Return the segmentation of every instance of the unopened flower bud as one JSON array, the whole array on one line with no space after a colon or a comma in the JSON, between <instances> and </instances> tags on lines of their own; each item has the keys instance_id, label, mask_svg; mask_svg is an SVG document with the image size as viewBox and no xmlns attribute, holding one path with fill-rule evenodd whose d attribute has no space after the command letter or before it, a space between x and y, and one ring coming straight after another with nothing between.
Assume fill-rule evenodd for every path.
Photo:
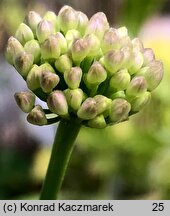
<instances>
[{"instance_id":1,"label":"unopened flower bud","mask_svg":"<svg viewBox=\"0 0 170 216\"><path fill-rule=\"evenodd\" d=\"M137 112L141 110L150 100L151 96L151 93L147 91L148 92L146 92L139 96L134 98L130 101L131 105L131 108L133 112Z\"/></svg>"},{"instance_id":2,"label":"unopened flower bud","mask_svg":"<svg viewBox=\"0 0 170 216\"><path fill-rule=\"evenodd\" d=\"M47 119L45 115L45 113L40 105L36 105L28 115L27 117L27 121L32 124L35 125L37 125L42 126L47 124Z\"/></svg>"},{"instance_id":3,"label":"unopened flower bud","mask_svg":"<svg viewBox=\"0 0 170 216\"><path fill-rule=\"evenodd\" d=\"M114 74L113 75L110 80L110 83L109 88L119 90L117 91L125 90L128 86L130 82L131 78L129 74L127 69L122 69L120 70Z\"/></svg>"},{"instance_id":4,"label":"unopened flower bud","mask_svg":"<svg viewBox=\"0 0 170 216\"><path fill-rule=\"evenodd\" d=\"M82 104L78 110L77 115L80 118L85 120L94 119L92 118L96 117L97 114L96 103L95 99L89 97L89 98L86 99Z\"/></svg>"},{"instance_id":5,"label":"unopened flower bud","mask_svg":"<svg viewBox=\"0 0 170 216\"><path fill-rule=\"evenodd\" d=\"M85 39L89 47L89 51L87 55L89 57L94 57L99 55L100 49L100 41L94 34L90 34L86 36Z\"/></svg>"},{"instance_id":6,"label":"unopened flower bud","mask_svg":"<svg viewBox=\"0 0 170 216\"><path fill-rule=\"evenodd\" d=\"M82 39L79 39L75 41L72 46L71 51L73 61L77 64L79 64L87 55L89 51L89 48L87 43L86 40Z\"/></svg>"},{"instance_id":7,"label":"unopened flower bud","mask_svg":"<svg viewBox=\"0 0 170 216\"><path fill-rule=\"evenodd\" d=\"M143 52L144 48L142 41L138 38L134 38L132 41L133 50L139 52L137 51Z\"/></svg>"},{"instance_id":8,"label":"unopened flower bud","mask_svg":"<svg viewBox=\"0 0 170 216\"><path fill-rule=\"evenodd\" d=\"M78 22L77 29L81 34L83 36L87 27L88 23L88 17L83 12L79 11L77 11Z\"/></svg>"},{"instance_id":9,"label":"unopened flower bud","mask_svg":"<svg viewBox=\"0 0 170 216\"><path fill-rule=\"evenodd\" d=\"M89 23L86 30L86 35L88 34L92 34L92 33L96 35L99 39L102 39L103 35L104 35L105 31L109 29L109 25L105 14L103 12L99 12L95 14L90 18Z\"/></svg>"},{"instance_id":10,"label":"unopened flower bud","mask_svg":"<svg viewBox=\"0 0 170 216\"><path fill-rule=\"evenodd\" d=\"M100 63L96 61L96 62L93 63L86 75L86 80L88 84L97 85L98 85L104 81L105 81L107 77L107 73L106 71Z\"/></svg>"},{"instance_id":11,"label":"unopened flower bud","mask_svg":"<svg viewBox=\"0 0 170 216\"><path fill-rule=\"evenodd\" d=\"M76 11L72 8L68 6L66 6L62 8L61 9L58 14L58 17L60 28L64 33L65 34L68 30L72 29L76 29L78 22L77 15Z\"/></svg>"},{"instance_id":12,"label":"unopened flower bud","mask_svg":"<svg viewBox=\"0 0 170 216\"><path fill-rule=\"evenodd\" d=\"M55 71L53 67L48 63L47 62L39 66L41 72L42 71L48 71L52 73L55 73Z\"/></svg>"},{"instance_id":13,"label":"unopened flower bud","mask_svg":"<svg viewBox=\"0 0 170 216\"><path fill-rule=\"evenodd\" d=\"M70 89L77 89L79 86L81 81L82 75L82 71L80 67L72 67L71 70L67 71L64 72L64 79L66 83Z\"/></svg>"},{"instance_id":14,"label":"unopened flower bud","mask_svg":"<svg viewBox=\"0 0 170 216\"><path fill-rule=\"evenodd\" d=\"M55 34L55 36L57 39L57 41L60 47L60 52L61 54L65 54L67 51L68 50L66 38L64 37L62 33L58 32Z\"/></svg>"},{"instance_id":15,"label":"unopened flower bud","mask_svg":"<svg viewBox=\"0 0 170 216\"><path fill-rule=\"evenodd\" d=\"M94 118L88 121L88 125L89 127L101 129L106 127L107 125L105 119L103 115L99 115Z\"/></svg>"},{"instance_id":16,"label":"unopened flower bud","mask_svg":"<svg viewBox=\"0 0 170 216\"><path fill-rule=\"evenodd\" d=\"M23 45L28 41L34 39L34 36L32 30L31 31L30 27L23 23L21 23L18 28L15 34L15 37L19 40L22 45Z\"/></svg>"},{"instance_id":17,"label":"unopened flower bud","mask_svg":"<svg viewBox=\"0 0 170 216\"><path fill-rule=\"evenodd\" d=\"M146 66L150 63L155 59L155 56L152 49L150 48L145 48L142 53L143 55L144 60L143 65L144 66Z\"/></svg>"},{"instance_id":18,"label":"unopened flower bud","mask_svg":"<svg viewBox=\"0 0 170 216\"><path fill-rule=\"evenodd\" d=\"M51 35L48 37L49 38L45 40L41 46L41 54L42 58L46 60L51 59L57 59L60 55L60 44L58 42L57 37L56 39L55 35Z\"/></svg>"},{"instance_id":19,"label":"unopened flower bud","mask_svg":"<svg viewBox=\"0 0 170 216\"><path fill-rule=\"evenodd\" d=\"M128 117L129 111L130 113L131 106L126 100L121 98L116 98L118 99L114 99L112 102L110 111L110 115L109 115L111 122L115 123L120 122L127 119Z\"/></svg>"},{"instance_id":20,"label":"unopened flower bud","mask_svg":"<svg viewBox=\"0 0 170 216\"><path fill-rule=\"evenodd\" d=\"M77 111L81 105L83 100L85 99L85 95L81 89L79 88L75 89L72 89L74 90L68 89L67 88L64 92L65 96L67 100L67 102L69 106L70 107L75 111Z\"/></svg>"},{"instance_id":21,"label":"unopened flower bud","mask_svg":"<svg viewBox=\"0 0 170 216\"><path fill-rule=\"evenodd\" d=\"M44 42L52 33L53 35L55 31L54 27L51 22L50 22L46 20L42 20L38 25L36 29L36 34L38 39L40 43Z\"/></svg>"},{"instance_id":22,"label":"unopened flower bud","mask_svg":"<svg viewBox=\"0 0 170 216\"><path fill-rule=\"evenodd\" d=\"M143 61L143 56L141 52L140 51L136 51L134 52L133 53L133 57L131 66L129 68L129 72L132 76L134 74L142 67L143 63L144 59Z\"/></svg>"},{"instance_id":23,"label":"unopened flower bud","mask_svg":"<svg viewBox=\"0 0 170 216\"><path fill-rule=\"evenodd\" d=\"M131 81L126 91L126 94L129 96L138 96L144 93L145 91L146 93L147 87L147 83L144 77L142 76L135 76Z\"/></svg>"},{"instance_id":24,"label":"unopened flower bud","mask_svg":"<svg viewBox=\"0 0 170 216\"><path fill-rule=\"evenodd\" d=\"M54 89L52 88L56 87L59 82L59 80L60 80L58 75L50 72L48 71L43 71L40 76L40 85L42 89L45 93L49 93Z\"/></svg>"},{"instance_id":25,"label":"unopened flower bud","mask_svg":"<svg viewBox=\"0 0 170 216\"><path fill-rule=\"evenodd\" d=\"M33 65L34 58L33 55L25 52L21 52L23 53L19 53L14 59L14 65L16 69L20 74L21 76L26 77L29 71Z\"/></svg>"},{"instance_id":26,"label":"unopened flower bud","mask_svg":"<svg viewBox=\"0 0 170 216\"><path fill-rule=\"evenodd\" d=\"M106 54L105 54L104 58L103 62L104 60L104 65L106 69L110 72L110 75L114 74L114 73L120 69L123 63L124 57L124 55L122 51L121 50L113 51L115 50L111 51Z\"/></svg>"},{"instance_id":27,"label":"unopened flower bud","mask_svg":"<svg viewBox=\"0 0 170 216\"><path fill-rule=\"evenodd\" d=\"M146 66L148 67L141 68L141 69L138 74L144 76L147 82L148 88L148 90L152 91L153 90L158 86L161 81L163 77L163 65L161 61L158 61L156 60L151 62Z\"/></svg>"},{"instance_id":28,"label":"unopened flower bud","mask_svg":"<svg viewBox=\"0 0 170 216\"><path fill-rule=\"evenodd\" d=\"M97 114L100 114L106 111L107 110L109 110L112 100L102 95L96 95L94 98L94 99L96 103Z\"/></svg>"},{"instance_id":29,"label":"unopened flower bud","mask_svg":"<svg viewBox=\"0 0 170 216\"><path fill-rule=\"evenodd\" d=\"M27 113L31 111L33 109L35 102L35 95L31 92L18 92L20 93L15 93L14 97L17 104L23 112Z\"/></svg>"},{"instance_id":30,"label":"unopened flower bud","mask_svg":"<svg viewBox=\"0 0 170 216\"><path fill-rule=\"evenodd\" d=\"M42 19L40 15L34 11L30 11L26 17L25 18L25 22L32 30L35 36L36 33L36 30L37 26Z\"/></svg>"},{"instance_id":31,"label":"unopened flower bud","mask_svg":"<svg viewBox=\"0 0 170 216\"><path fill-rule=\"evenodd\" d=\"M30 90L34 90L40 87L39 78L40 70L39 66L35 65L34 64L31 70L30 70L27 76L26 83L27 81L27 85Z\"/></svg>"},{"instance_id":32,"label":"unopened flower bud","mask_svg":"<svg viewBox=\"0 0 170 216\"><path fill-rule=\"evenodd\" d=\"M38 63L40 60L41 51L40 46L38 42L38 41L33 39L33 40L28 41L25 45L24 48L26 52L33 55L34 57L34 63Z\"/></svg>"},{"instance_id":33,"label":"unopened flower bud","mask_svg":"<svg viewBox=\"0 0 170 216\"><path fill-rule=\"evenodd\" d=\"M58 59L56 59L55 63L55 67L59 72L64 73L66 71L70 70L72 66L72 62L68 55L67 54L63 54L65 55L61 55Z\"/></svg>"},{"instance_id":34,"label":"unopened flower bud","mask_svg":"<svg viewBox=\"0 0 170 216\"><path fill-rule=\"evenodd\" d=\"M68 106L64 93L61 91L57 90L55 91L54 91L48 96L47 100L47 104L50 110L54 113L58 115L65 116L68 114Z\"/></svg>"},{"instance_id":35,"label":"unopened flower bud","mask_svg":"<svg viewBox=\"0 0 170 216\"><path fill-rule=\"evenodd\" d=\"M105 33L101 42L101 46L103 53L105 53L111 50L116 50L120 48L121 46L120 42L120 38L118 34L118 31L116 29L112 28L111 28L109 29L105 32Z\"/></svg>"},{"instance_id":36,"label":"unopened flower bud","mask_svg":"<svg viewBox=\"0 0 170 216\"><path fill-rule=\"evenodd\" d=\"M110 95L109 98L111 98L113 100L117 98L124 98L125 100L126 96L124 91L117 91L117 92Z\"/></svg>"},{"instance_id":37,"label":"unopened flower bud","mask_svg":"<svg viewBox=\"0 0 170 216\"><path fill-rule=\"evenodd\" d=\"M117 29L117 33L120 38L124 38L128 36L128 31L126 27L124 26L122 27L121 27Z\"/></svg>"},{"instance_id":38,"label":"unopened flower bud","mask_svg":"<svg viewBox=\"0 0 170 216\"><path fill-rule=\"evenodd\" d=\"M80 32L77 30L73 29L68 31L67 32L65 36L65 40L66 39L68 45L68 49L70 49L71 48L73 43L78 39L81 37Z\"/></svg>"},{"instance_id":39,"label":"unopened flower bud","mask_svg":"<svg viewBox=\"0 0 170 216\"><path fill-rule=\"evenodd\" d=\"M8 41L5 54L6 58L9 63L13 65L14 63L14 58L20 53L24 51L24 49L20 42L14 37L12 35L8 40Z\"/></svg>"},{"instance_id":40,"label":"unopened flower bud","mask_svg":"<svg viewBox=\"0 0 170 216\"><path fill-rule=\"evenodd\" d=\"M60 28L56 14L52 11L47 11L44 16L43 19L49 21L53 24L54 27L56 32L57 32L61 29Z\"/></svg>"}]
</instances>

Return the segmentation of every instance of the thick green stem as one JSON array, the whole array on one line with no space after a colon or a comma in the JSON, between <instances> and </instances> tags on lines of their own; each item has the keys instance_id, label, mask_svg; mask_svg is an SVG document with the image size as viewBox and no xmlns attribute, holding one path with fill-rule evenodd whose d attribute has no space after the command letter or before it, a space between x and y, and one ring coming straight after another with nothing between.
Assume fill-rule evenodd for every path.
<instances>
[{"instance_id":1,"label":"thick green stem","mask_svg":"<svg viewBox=\"0 0 170 216\"><path fill-rule=\"evenodd\" d=\"M40 200L52 200L57 199L58 194L61 186L68 163L72 152L74 142L79 132L81 125L77 122L73 120L71 121L61 120L58 127L55 138L52 150L50 161L48 167L47 173L45 178L42 190L40 197Z\"/></svg>"}]
</instances>

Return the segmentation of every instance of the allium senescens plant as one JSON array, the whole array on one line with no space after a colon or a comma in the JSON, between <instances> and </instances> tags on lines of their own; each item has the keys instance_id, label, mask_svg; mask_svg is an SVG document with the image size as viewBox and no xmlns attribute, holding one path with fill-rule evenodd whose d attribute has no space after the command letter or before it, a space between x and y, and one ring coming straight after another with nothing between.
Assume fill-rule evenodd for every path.
<instances>
[{"instance_id":1,"label":"allium senescens plant","mask_svg":"<svg viewBox=\"0 0 170 216\"><path fill-rule=\"evenodd\" d=\"M151 93L159 84L163 76L163 67L161 62L155 59L152 49L144 47L141 41L137 38L131 40L125 26L117 29L110 27L105 14L101 12L94 14L89 20L84 13L75 10L69 6L63 6L57 16L53 11L47 11L43 18L37 13L33 11L29 12L23 23L20 24L14 36L9 38L6 50L6 57L9 63L13 65L26 82L30 91L17 93L15 95L15 99L18 105L24 112L28 113L27 120L31 123L37 125L45 125L55 123L60 121L54 143L51 157L40 199L55 199L57 195L61 185L74 142L81 126L82 125L94 128L103 128L127 120L129 116L141 110L150 99ZM47 103L48 109L44 109L39 105L35 105L35 98L36 96Z\"/></svg>"}]
</instances>

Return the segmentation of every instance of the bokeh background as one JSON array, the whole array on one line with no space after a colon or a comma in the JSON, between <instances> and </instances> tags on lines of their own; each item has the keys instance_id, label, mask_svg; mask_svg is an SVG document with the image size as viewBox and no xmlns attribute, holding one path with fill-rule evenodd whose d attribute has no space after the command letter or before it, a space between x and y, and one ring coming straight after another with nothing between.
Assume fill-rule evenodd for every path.
<instances>
[{"instance_id":1,"label":"bokeh background","mask_svg":"<svg viewBox=\"0 0 170 216\"><path fill-rule=\"evenodd\" d=\"M76 9L85 12L89 18L95 13L99 11L105 12L111 25L117 27L127 25L131 37L137 37L141 38L145 46L153 48L157 58L163 60L165 72L164 78L160 86L153 92L153 96L151 101L145 109L135 116L131 117L129 121L102 130L83 128L78 136L60 195L59 199L170 199L170 0L86 0L82 1L76 0L28 0L0 0L0 199L37 199L41 188L50 155L51 147L57 126L56 125L39 127L30 125L26 120L26 115L21 112L15 103L13 96L15 92L26 90L27 88L23 80L15 70L11 66L7 64L4 58L4 50L8 37L14 34L16 29L29 10L34 10L43 15L46 10L52 10L57 13L62 6L66 4L70 5Z\"/></svg>"}]
</instances>

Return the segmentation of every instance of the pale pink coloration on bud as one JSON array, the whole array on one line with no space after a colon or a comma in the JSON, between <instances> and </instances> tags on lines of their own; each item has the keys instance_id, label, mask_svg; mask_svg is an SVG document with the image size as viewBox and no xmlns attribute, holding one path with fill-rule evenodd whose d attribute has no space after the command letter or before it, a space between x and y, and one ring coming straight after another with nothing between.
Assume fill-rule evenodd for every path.
<instances>
[{"instance_id":1,"label":"pale pink coloration on bud","mask_svg":"<svg viewBox=\"0 0 170 216\"><path fill-rule=\"evenodd\" d=\"M64 116L68 115L68 106L64 93L62 91L56 90L57 91L53 91L48 97L47 100L47 104L50 110L54 113L58 115Z\"/></svg>"},{"instance_id":2,"label":"pale pink coloration on bud","mask_svg":"<svg viewBox=\"0 0 170 216\"><path fill-rule=\"evenodd\" d=\"M89 98L86 99L82 104L79 109L77 113L77 116L82 119L85 120L93 119L97 115L96 102L94 99L89 97Z\"/></svg>"},{"instance_id":3,"label":"pale pink coloration on bud","mask_svg":"<svg viewBox=\"0 0 170 216\"><path fill-rule=\"evenodd\" d=\"M32 30L35 36L36 33L36 30L37 26L42 19L40 15L34 11L30 11L26 17L25 18L25 22Z\"/></svg>"},{"instance_id":4,"label":"pale pink coloration on bud","mask_svg":"<svg viewBox=\"0 0 170 216\"><path fill-rule=\"evenodd\" d=\"M92 33L96 35L99 39L102 39L103 35L104 35L105 31L109 29L109 25L105 14L103 12L99 12L95 14L90 18L89 23L86 30L86 34L90 34Z\"/></svg>"},{"instance_id":5,"label":"pale pink coloration on bud","mask_svg":"<svg viewBox=\"0 0 170 216\"><path fill-rule=\"evenodd\" d=\"M40 43L44 42L50 35L55 33L55 31L54 27L51 22L50 22L46 20L42 20L38 25L36 29L36 34L38 39Z\"/></svg>"},{"instance_id":6,"label":"pale pink coloration on bud","mask_svg":"<svg viewBox=\"0 0 170 216\"><path fill-rule=\"evenodd\" d=\"M66 83L70 89L77 89L79 86L81 81L82 75L82 71L80 67L72 67L71 70L67 71L64 72L64 79Z\"/></svg>"},{"instance_id":7,"label":"pale pink coloration on bud","mask_svg":"<svg viewBox=\"0 0 170 216\"><path fill-rule=\"evenodd\" d=\"M27 121L32 124L42 126L47 124L47 119L45 115L45 113L40 105L36 105L31 111L28 115L27 117Z\"/></svg>"},{"instance_id":8,"label":"pale pink coloration on bud","mask_svg":"<svg viewBox=\"0 0 170 216\"><path fill-rule=\"evenodd\" d=\"M142 76L135 76L131 81L126 91L126 94L129 96L134 96L132 97L138 96L142 94L147 91L147 83L144 77Z\"/></svg>"},{"instance_id":9,"label":"pale pink coloration on bud","mask_svg":"<svg viewBox=\"0 0 170 216\"><path fill-rule=\"evenodd\" d=\"M142 55L143 53L144 63L143 61L143 66L146 66L154 60L155 60L155 56L152 49L150 48L146 48L144 49Z\"/></svg>"},{"instance_id":10,"label":"pale pink coloration on bud","mask_svg":"<svg viewBox=\"0 0 170 216\"><path fill-rule=\"evenodd\" d=\"M15 93L14 97L17 104L23 112L27 113L31 111L33 109L35 102L35 95L31 92L18 92L20 93Z\"/></svg>"}]
</instances>

